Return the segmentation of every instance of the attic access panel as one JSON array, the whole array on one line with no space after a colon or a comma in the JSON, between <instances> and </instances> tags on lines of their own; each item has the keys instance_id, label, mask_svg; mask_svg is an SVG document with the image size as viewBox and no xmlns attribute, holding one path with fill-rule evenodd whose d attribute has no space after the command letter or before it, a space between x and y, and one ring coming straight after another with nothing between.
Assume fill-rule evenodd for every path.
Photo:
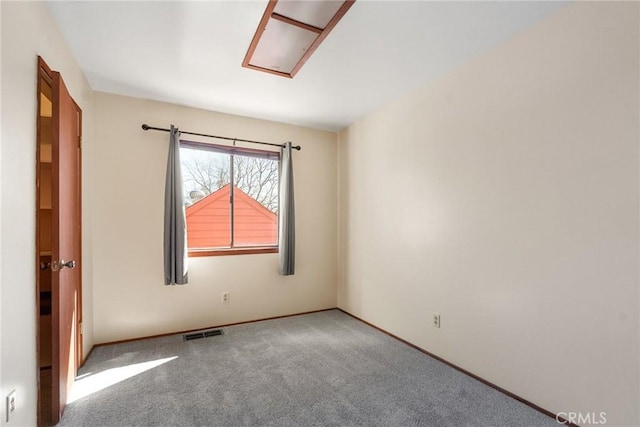
<instances>
[{"instance_id":1,"label":"attic access panel","mask_svg":"<svg viewBox=\"0 0 640 427\"><path fill-rule=\"evenodd\" d=\"M353 4L355 0L342 1L338 0L306 1L302 0L270 0L250 45L243 62L243 67L278 75L292 79L308 59Z\"/></svg>"}]
</instances>

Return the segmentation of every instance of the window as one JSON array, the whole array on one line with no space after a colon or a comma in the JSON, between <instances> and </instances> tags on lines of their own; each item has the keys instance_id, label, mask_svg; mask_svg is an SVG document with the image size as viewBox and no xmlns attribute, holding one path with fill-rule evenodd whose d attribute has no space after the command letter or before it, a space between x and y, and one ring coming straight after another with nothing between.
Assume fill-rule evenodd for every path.
<instances>
[{"instance_id":1,"label":"window","mask_svg":"<svg viewBox=\"0 0 640 427\"><path fill-rule=\"evenodd\" d=\"M278 185L280 153L275 152L195 142L181 141L181 160L186 216L189 256L216 255L246 253L277 252L278 236Z\"/></svg>"}]
</instances>

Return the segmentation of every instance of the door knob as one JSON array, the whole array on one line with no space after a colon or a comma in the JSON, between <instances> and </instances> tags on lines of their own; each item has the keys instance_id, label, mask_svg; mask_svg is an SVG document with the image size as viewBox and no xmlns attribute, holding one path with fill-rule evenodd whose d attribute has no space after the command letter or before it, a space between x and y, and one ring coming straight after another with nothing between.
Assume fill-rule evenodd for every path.
<instances>
[{"instance_id":1,"label":"door knob","mask_svg":"<svg viewBox=\"0 0 640 427\"><path fill-rule=\"evenodd\" d=\"M56 272L65 268L73 269L76 265L76 262L72 260L65 262L63 258L60 262L54 261L50 263L50 267L52 271Z\"/></svg>"},{"instance_id":2,"label":"door knob","mask_svg":"<svg viewBox=\"0 0 640 427\"><path fill-rule=\"evenodd\" d=\"M68 268L72 269L75 268L76 264L77 263L73 260L67 261L66 262L62 259L59 266L60 270L61 270L64 268Z\"/></svg>"}]
</instances>

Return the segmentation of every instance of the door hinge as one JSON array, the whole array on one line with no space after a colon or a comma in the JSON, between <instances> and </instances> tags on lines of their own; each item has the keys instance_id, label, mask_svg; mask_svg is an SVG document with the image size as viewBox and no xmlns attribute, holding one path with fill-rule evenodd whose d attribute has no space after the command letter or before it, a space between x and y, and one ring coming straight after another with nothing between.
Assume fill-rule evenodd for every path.
<instances>
[{"instance_id":1,"label":"door hinge","mask_svg":"<svg viewBox=\"0 0 640 427\"><path fill-rule=\"evenodd\" d=\"M83 322L81 322L83 321L79 322L79 332L82 336L83 332Z\"/></svg>"}]
</instances>

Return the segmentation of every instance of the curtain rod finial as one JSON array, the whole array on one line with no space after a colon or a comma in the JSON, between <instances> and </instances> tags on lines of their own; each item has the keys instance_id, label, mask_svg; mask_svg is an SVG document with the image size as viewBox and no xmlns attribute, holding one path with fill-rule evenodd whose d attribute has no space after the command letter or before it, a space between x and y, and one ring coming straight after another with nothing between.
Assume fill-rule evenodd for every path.
<instances>
[{"instance_id":1,"label":"curtain rod finial","mask_svg":"<svg viewBox=\"0 0 640 427\"><path fill-rule=\"evenodd\" d=\"M147 130L149 129L149 126L146 124L142 124L141 128L146 131Z\"/></svg>"}]
</instances>

